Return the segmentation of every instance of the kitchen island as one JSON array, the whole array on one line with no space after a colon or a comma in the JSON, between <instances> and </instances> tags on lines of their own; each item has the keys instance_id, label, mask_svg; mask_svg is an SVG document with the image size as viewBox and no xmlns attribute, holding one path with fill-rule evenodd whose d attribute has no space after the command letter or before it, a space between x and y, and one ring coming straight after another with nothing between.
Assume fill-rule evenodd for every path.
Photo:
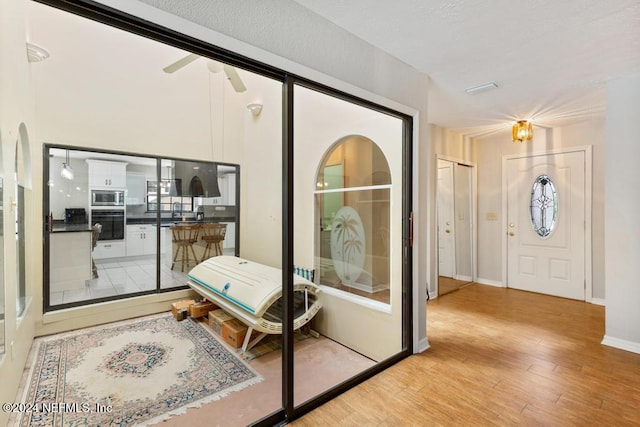
<instances>
[{"instance_id":1,"label":"kitchen island","mask_svg":"<svg viewBox=\"0 0 640 427\"><path fill-rule=\"evenodd\" d=\"M226 236L222 244L223 250L225 254L236 255L236 225L237 221L235 207L219 207L211 211L201 220L190 219L183 221L178 217L174 218L163 214L160 221L160 241L161 263L170 268L173 262L177 247L173 242L173 236L170 226L178 224L217 224L221 223L227 225ZM157 224L157 218L154 214L144 216L127 216L126 221L127 227L137 225L153 225ZM193 246L198 262L202 259L205 250L206 244L202 239L200 234L197 241Z\"/></svg>"},{"instance_id":2,"label":"kitchen island","mask_svg":"<svg viewBox=\"0 0 640 427\"><path fill-rule=\"evenodd\" d=\"M226 249L231 255L235 255L235 222L230 222L220 221L217 219L213 221L188 221L174 222L162 225L161 234L161 262L171 269L172 264L179 246L174 243L173 238L172 226L181 224L186 225L227 224L225 239L222 243L223 252ZM207 244L203 239L203 234L200 230L197 240L192 246L194 252L198 262L202 262ZM180 256L176 261L176 267L180 262Z\"/></svg>"},{"instance_id":3,"label":"kitchen island","mask_svg":"<svg viewBox=\"0 0 640 427\"><path fill-rule=\"evenodd\" d=\"M91 240L92 234L92 228L87 224L67 224L54 222L50 235L50 293L82 288L92 276L92 244Z\"/></svg>"}]
</instances>

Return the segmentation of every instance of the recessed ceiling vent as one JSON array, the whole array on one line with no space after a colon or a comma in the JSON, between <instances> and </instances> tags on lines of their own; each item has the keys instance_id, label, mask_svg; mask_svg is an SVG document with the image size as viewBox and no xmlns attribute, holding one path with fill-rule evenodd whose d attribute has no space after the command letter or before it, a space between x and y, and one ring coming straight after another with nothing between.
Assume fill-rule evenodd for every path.
<instances>
[{"instance_id":1,"label":"recessed ceiling vent","mask_svg":"<svg viewBox=\"0 0 640 427\"><path fill-rule=\"evenodd\" d=\"M489 81L491 82L487 82L474 86L465 89L465 92L469 94L475 94L481 92L498 88L497 82L493 81Z\"/></svg>"}]
</instances>

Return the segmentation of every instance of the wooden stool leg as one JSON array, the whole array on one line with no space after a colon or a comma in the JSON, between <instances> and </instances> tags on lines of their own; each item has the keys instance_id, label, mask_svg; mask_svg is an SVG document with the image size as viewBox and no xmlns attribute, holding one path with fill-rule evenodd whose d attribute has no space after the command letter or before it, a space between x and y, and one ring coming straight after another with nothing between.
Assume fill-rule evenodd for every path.
<instances>
[{"instance_id":1,"label":"wooden stool leg","mask_svg":"<svg viewBox=\"0 0 640 427\"><path fill-rule=\"evenodd\" d=\"M182 272L184 272L184 268L185 264L186 264L188 268L189 258L189 253L188 248L185 244L185 248L184 246L183 251L185 254L185 256L184 261L182 267Z\"/></svg>"},{"instance_id":2,"label":"wooden stool leg","mask_svg":"<svg viewBox=\"0 0 640 427\"><path fill-rule=\"evenodd\" d=\"M176 252L173 258L172 267L171 265L171 270L173 270L175 264L180 250L180 246L178 246L176 250Z\"/></svg>"},{"instance_id":3,"label":"wooden stool leg","mask_svg":"<svg viewBox=\"0 0 640 427\"><path fill-rule=\"evenodd\" d=\"M196 265L198 264L198 260L194 250L193 245L189 245L189 246L191 249L193 256L194 264Z\"/></svg>"}]
</instances>

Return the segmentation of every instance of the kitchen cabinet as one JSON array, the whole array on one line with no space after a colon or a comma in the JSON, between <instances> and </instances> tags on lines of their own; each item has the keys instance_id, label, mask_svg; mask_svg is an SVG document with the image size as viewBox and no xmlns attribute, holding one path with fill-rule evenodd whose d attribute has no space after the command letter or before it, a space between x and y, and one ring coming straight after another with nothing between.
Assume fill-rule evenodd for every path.
<instances>
[{"instance_id":1,"label":"kitchen cabinet","mask_svg":"<svg viewBox=\"0 0 640 427\"><path fill-rule=\"evenodd\" d=\"M92 275L91 250L91 231L84 232L56 232L50 234L50 292L59 292L73 289L84 288L86 280L91 279Z\"/></svg>"},{"instance_id":2,"label":"kitchen cabinet","mask_svg":"<svg viewBox=\"0 0 640 427\"><path fill-rule=\"evenodd\" d=\"M222 204L232 206L236 204L236 173L232 174L227 174L223 175L223 178L219 180L220 189L222 197Z\"/></svg>"},{"instance_id":3,"label":"kitchen cabinet","mask_svg":"<svg viewBox=\"0 0 640 427\"><path fill-rule=\"evenodd\" d=\"M154 225L127 225L126 246L126 255L129 256L152 255L156 253L157 245L156 246L157 238L157 227Z\"/></svg>"},{"instance_id":4,"label":"kitchen cabinet","mask_svg":"<svg viewBox=\"0 0 640 427\"><path fill-rule=\"evenodd\" d=\"M146 190L146 178L143 173L127 172L126 175L126 189L127 187L126 204L129 205L145 205Z\"/></svg>"},{"instance_id":5,"label":"kitchen cabinet","mask_svg":"<svg viewBox=\"0 0 640 427\"><path fill-rule=\"evenodd\" d=\"M90 159L86 159L89 166L89 187L97 189L106 188L126 188L127 184L126 167L126 163L100 160Z\"/></svg>"},{"instance_id":6,"label":"kitchen cabinet","mask_svg":"<svg viewBox=\"0 0 640 427\"><path fill-rule=\"evenodd\" d=\"M126 249L124 240L119 240L117 241L111 240L107 241L98 241L96 246L93 250L93 256L94 260L99 259L113 258L124 257L126 254Z\"/></svg>"},{"instance_id":7,"label":"kitchen cabinet","mask_svg":"<svg viewBox=\"0 0 640 427\"><path fill-rule=\"evenodd\" d=\"M223 242L223 249L235 249L235 226L236 226L235 222L222 222L222 223L227 225L226 231L225 238Z\"/></svg>"}]
</instances>

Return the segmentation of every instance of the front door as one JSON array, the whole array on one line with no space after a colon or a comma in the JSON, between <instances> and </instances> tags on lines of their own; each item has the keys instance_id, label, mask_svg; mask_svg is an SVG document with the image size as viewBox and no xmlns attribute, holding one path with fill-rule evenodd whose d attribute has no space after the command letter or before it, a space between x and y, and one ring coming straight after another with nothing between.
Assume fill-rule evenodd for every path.
<instances>
[{"instance_id":1,"label":"front door","mask_svg":"<svg viewBox=\"0 0 640 427\"><path fill-rule=\"evenodd\" d=\"M585 300L585 153L580 151L507 159L507 285L512 288L581 300Z\"/></svg>"}]
</instances>

